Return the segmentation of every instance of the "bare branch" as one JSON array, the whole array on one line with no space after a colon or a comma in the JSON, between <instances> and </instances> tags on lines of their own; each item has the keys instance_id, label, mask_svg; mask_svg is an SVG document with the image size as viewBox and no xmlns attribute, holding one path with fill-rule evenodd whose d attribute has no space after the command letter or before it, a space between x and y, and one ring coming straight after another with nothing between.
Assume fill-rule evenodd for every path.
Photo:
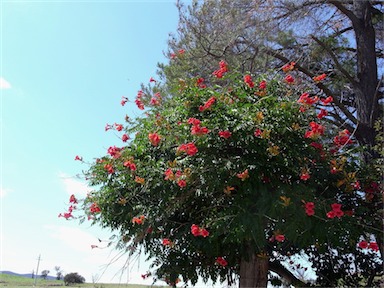
<instances>
[{"instance_id":1,"label":"bare branch","mask_svg":"<svg viewBox=\"0 0 384 288\"><path fill-rule=\"evenodd\" d=\"M357 23L358 21L358 19L354 13L350 10L345 7L340 1L334 0L328 0L328 3L332 4L338 9L351 20L353 24Z\"/></svg>"}]
</instances>

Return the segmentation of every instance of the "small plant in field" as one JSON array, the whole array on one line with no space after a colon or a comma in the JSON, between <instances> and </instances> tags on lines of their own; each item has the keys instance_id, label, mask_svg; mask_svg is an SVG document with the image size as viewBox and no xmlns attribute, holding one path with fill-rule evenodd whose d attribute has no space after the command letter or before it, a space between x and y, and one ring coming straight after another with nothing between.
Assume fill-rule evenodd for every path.
<instances>
[{"instance_id":1,"label":"small plant in field","mask_svg":"<svg viewBox=\"0 0 384 288\"><path fill-rule=\"evenodd\" d=\"M66 275L65 274L64 281L65 286L67 286L73 284L81 284L85 282L85 278L77 273L78 272L73 273L70 273Z\"/></svg>"}]
</instances>

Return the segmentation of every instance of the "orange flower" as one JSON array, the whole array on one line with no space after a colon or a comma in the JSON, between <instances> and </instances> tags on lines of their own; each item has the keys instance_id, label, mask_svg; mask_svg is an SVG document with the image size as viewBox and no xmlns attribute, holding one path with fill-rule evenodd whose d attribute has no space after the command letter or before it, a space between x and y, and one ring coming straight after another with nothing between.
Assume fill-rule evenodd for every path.
<instances>
[{"instance_id":1,"label":"orange flower","mask_svg":"<svg viewBox=\"0 0 384 288\"><path fill-rule=\"evenodd\" d=\"M313 77L313 79L315 82L319 82L325 79L326 78L326 74L323 73L323 74Z\"/></svg>"},{"instance_id":2,"label":"orange flower","mask_svg":"<svg viewBox=\"0 0 384 288\"><path fill-rule=\"evenodd\" d=\"M247 168L244 172L240 173L239 172L236 176L242 180L243 181L245 181L248 177L249 179L249 173Z\"/></svg>"},{"instance_id":3,"label":"orange flower","mask_svg":"<svg viewBox=\"0 0 384 288\"><path fill-rule=\"evenodd\" d=\"M146 216L142 215L138 217L133 217L132 222L133 224L137 224L142 225L144 223L145 217Z\"/></svg>"},{"instance_id":4,"label":"orange flower","mask_svg":"<svg viewBox=\"0 0 384 288\"><path fill-rule=\"evenodd\" d=\"M139 184L143 185L145 183L145 179L138 176L136 176L134 181Z\"/></svg>"},{"instance_id":5,"label":"orange flower","mask_svg":"<svg viewBox=\"0 0 384 288\"><path fill-rule=\"evenodd\" d=\"M148 138L153 146L158 146L158 145L161 140L161 136L159 134L155 133L149 133L148 136Z\"/></svg>"},{"instance_id":6,"label":"orange flower","mask_svg":"<svg viewBox=\"0 0 384 288\"><path fill-rule=\"evenodd\" d=\"M231 191L235 190L235 188L231 186L226 186L224 189L224 193L228 195L232 194L231 193Z\"/></svg>"},{"instance_id":7,"label":"orange flower","mask_svg":"<svg viewBox=\"0 0 384 288\"><path fill-rule=\"evenodd\" d=\"M286 64L282 67L283 72L286 73L293 70L296 63L295 62L291 62Z\"/></svg>"}]
</instances>

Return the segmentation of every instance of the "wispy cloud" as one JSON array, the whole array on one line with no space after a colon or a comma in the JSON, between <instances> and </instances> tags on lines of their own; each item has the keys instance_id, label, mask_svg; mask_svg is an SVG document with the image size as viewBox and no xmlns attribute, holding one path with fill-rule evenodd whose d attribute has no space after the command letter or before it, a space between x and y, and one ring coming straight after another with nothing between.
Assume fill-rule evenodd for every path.
<instances>
[{"instance_id":1,"label":"wispy cloud","mask_svg":"<svg viewBox=\"0 0 384 288\"><path fill-rule=\"evenodd\" d=\"M72 227L61 226L51 225L47 225L44 227L50 231L50 237L51 237L62 242L70 248L80 252L91 252L91 245L98 244L97 238L91 234L81 230L80 228Z\"/></svg>"},{"instance_id":2,"label":"wispy cloud","mask_svg":"<svg viewBox=\"0 0 384 288\"><path fill-rule=\"evenodd\" d=\"M2 77L0 77L0 89L9 89L11 88L11 84L6 80Z\"/></svg>"},{"instance_id":3,"label":"wispy cloud","mask_svg":"<svg viewBox=\"0 0 384 288\"><path fill-rule=\"evenodd\" d=\"M1 198L5 197L8 193L12 191L11 189L0 187L0 198Z\"/></svg>"},{"instance_id":4,"label":"wispy cloud","mask_svg":"<svg viewBox=\"0 0 384 288\"><path fill-rule=\"evenodd\" d=\"M85 196L92 190L85 183L74 177L68 175L64 173L60 173L59 176L62 182L67 193L71 195L72 194L83 196Z\"/></svg>"}]
</instances>

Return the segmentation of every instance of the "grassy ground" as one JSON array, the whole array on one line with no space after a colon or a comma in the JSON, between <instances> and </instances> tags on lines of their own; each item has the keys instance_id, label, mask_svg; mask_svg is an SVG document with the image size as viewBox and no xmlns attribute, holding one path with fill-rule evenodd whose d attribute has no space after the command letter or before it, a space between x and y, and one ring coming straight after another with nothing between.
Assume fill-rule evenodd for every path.
<instances>
[{"instance_id":1,"label":"grassy ground","mask_svg":"<svg viewBox=\"0 0 384 288\"><path fill-rule=\"evenodd\" d=\"M40 278L36 279L36 286L34 286L34 279L30 278L23 277L5 274L0 274L0 287L18 288L33 287L69 287L73 288L78 287L84 288L82 287L106 288L117 288L121 287L132 288L147 288L151 287L146 285L128 284L104 284L100 283L94 284L90 283L80 284L82 285L77 284L72 286L64 286L64 282L61 280L45 280ZM152 286L152 287L161 288L161 287L165 288L167 286Z\"/></svg>"}]
</instances>

